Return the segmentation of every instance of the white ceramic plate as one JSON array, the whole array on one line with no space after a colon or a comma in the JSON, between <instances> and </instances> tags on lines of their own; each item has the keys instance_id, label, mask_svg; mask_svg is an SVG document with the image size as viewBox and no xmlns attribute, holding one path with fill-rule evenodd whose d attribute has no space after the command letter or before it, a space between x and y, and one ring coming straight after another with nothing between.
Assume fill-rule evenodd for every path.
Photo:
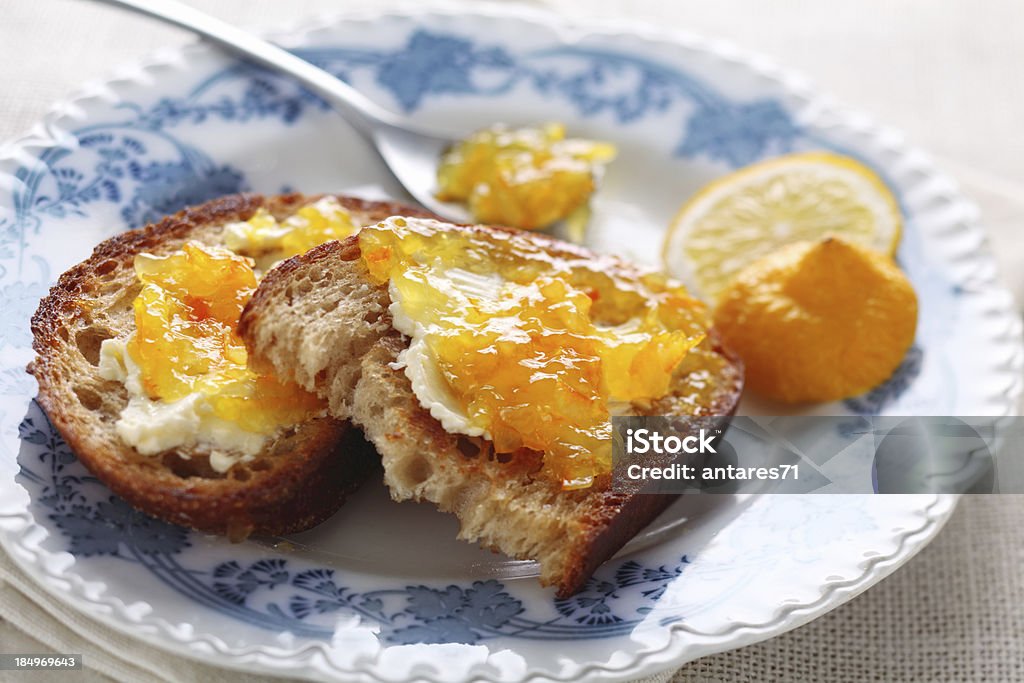
<instances>
[{"instance_id":1,"label":"white ceramic plate","mask_svg":"<svg viewBox=\"0 0 1024 683\"><path fill-rule=\"evenodd\" d=\"M826 612L893 571L936 534L956 501L938 496L705 497L680 502L597 573L581 594L564 601L538 586L531 563L512 562L455 541L455 522L425 506L392 504L381 485L368 486L333 519L305 535L237 545L155 521L132 511L82 469L32 400L37 387L22 369L31 358L28 320L50 283L103 238L216 195L248 189L272 193L290 188L402 196L364 144L341 120L286 80L239 64L206 47L196 46L129 72L61 106L33 136L6 147L0 163L0 540L18 563L57 597L116 628L178 653L232 667L318 679L434 680L627 679L778 634ZM919 153L907 151L900 136L829 104L799 79L761 60L692 36L619 26L567 27L548 15L491 9L474 12L442 10L347 17L279 40L387 105L427 124L464 131L495 122L565 121L575 134L614 141L621 149L596 202L591 245L642 261L655 261L668 218L692 191L729 169L784 151L825 148L855 155L878 170L899 196L908 225L899 256L922 300L917 343L893 379L864 397L819 409L825 414L1007 414L1015 406L1021 365L1020 324L1008 295L998 289L974 211Z\"/></svg>"}]
</instances>

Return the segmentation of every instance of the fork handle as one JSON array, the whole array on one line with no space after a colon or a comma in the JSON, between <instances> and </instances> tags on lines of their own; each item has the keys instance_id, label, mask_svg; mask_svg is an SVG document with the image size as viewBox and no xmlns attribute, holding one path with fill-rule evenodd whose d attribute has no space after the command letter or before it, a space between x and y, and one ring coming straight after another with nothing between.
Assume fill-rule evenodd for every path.
<instances>
[{"instance_id":1,"label":"fork handle","mask_svg":"<svg viewBox=\"0 0 1024 683\"><path fill-rule=\"evenodd\" d=\"M399 116L375 103L338 78L289 52L230 24L175 0L93 0L99 2L134 11L191 31L224 48L257 64L289 75L304 86L324 99L364 136L371 138L376 130L387 127L407 127Z\"/></svg>"}]
</instances>

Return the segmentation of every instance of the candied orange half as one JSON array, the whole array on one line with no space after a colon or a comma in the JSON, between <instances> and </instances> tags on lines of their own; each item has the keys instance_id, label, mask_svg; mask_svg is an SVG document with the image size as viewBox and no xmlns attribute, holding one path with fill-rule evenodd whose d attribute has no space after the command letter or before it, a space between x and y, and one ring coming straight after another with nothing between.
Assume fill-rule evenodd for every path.
<instances>
[{"instance_id":1,"label":"candied orange half","mask_svg":"<svg viewBox=\"0 0 1024 683\"><path fill-rule=\"evenodd\" d=\"M746 365L746 386L765 396L788 402L816 402L837 400L863 393L887 379L900 363L914 339L917 320L917 298L911 283L889 257L842 238L830 237L791 244L751 263L721 293L714 315L715 324L729 347L738 353Z\"/></svg>"}]
</instances>

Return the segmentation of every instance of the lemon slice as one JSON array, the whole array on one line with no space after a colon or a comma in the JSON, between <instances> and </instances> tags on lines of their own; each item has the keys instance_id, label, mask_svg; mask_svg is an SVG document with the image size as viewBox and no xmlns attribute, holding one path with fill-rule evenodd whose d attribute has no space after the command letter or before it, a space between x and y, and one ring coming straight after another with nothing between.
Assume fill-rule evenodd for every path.
<instances>
[{"instance_id":1,"label":"lemon slice","mask_svg":"<svg viewBox=\"0 0 1024 683\"><path fill-rule=\"evenodd\" d=\"M809 152L782 156L746 167L713 182L694 195L680 210L669 229L663 248L663 259L669 272L682 280L701 297L713 302L744 266L784 245L800 241L817 241L828 235L835 235L893 257L900 237L902 221L897 201L880 177L865 165L849 157L827 152Z\"/></svg>"}]
</instances>

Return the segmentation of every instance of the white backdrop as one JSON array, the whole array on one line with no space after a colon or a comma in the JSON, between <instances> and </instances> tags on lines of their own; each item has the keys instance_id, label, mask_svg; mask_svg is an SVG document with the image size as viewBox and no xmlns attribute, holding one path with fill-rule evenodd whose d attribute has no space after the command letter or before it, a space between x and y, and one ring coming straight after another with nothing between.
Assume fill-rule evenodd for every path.
<instances>
[{"instance_id":1,"label":"white backdrop","mask_svg":"<svg viewBox=\"0 0 1024 683\"><path fill-rule=\"evenodd\" d=\"M528 4L583 18L625 16L732 41L801 71L837 99L904 131L911 142L931 152L940 168L959 181L966 194L979 204L1006 285L1024 302L1024 47L1024 1L1006 0L540 0ZM735 680L1024 680L1024 497L967 498L938 539L903 569L861 597L821 619L770 642L714 657L683 667L674 680L726 681ZM56 100L67 96L85 80L108 77L118 64L192 40L184 33L83 0L0 0L0 142L25 133ZM166 659L162 654L134 646L52 603L0 558L0 644L0 652L39 652L48 650L86 653L87 680L240 681L244 678ZM366 0L191 0L193 5L246 26L278 28L313 14L383 4Z\"/></svg>"}]
</instances>

